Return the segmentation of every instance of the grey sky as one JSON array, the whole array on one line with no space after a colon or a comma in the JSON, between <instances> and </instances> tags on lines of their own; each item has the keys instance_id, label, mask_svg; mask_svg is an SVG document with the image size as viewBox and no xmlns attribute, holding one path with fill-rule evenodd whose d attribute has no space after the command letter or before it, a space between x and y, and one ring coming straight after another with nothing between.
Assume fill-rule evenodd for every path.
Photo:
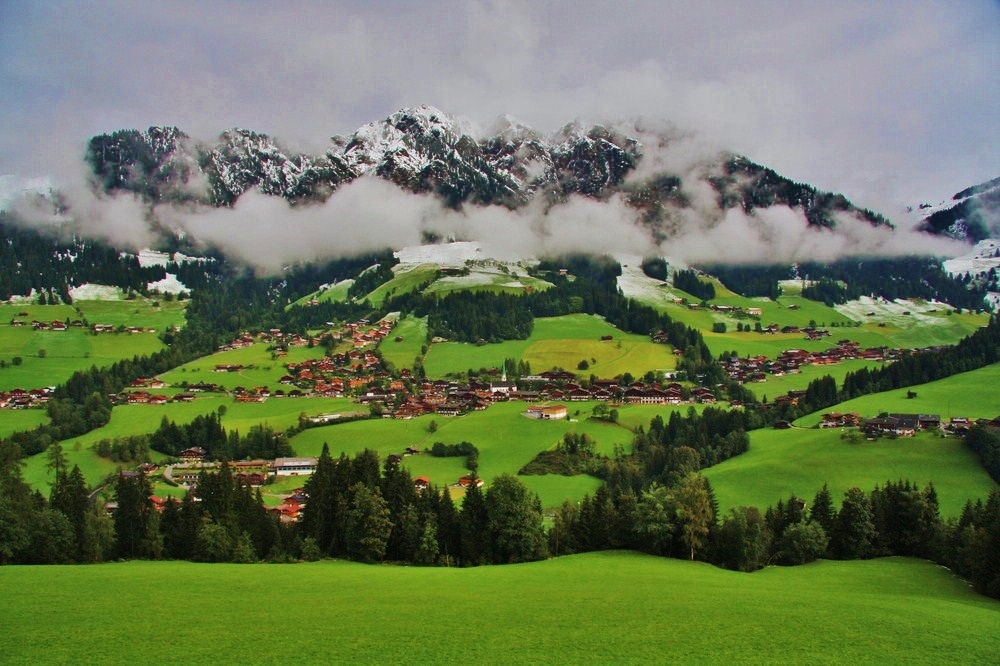
<instances>
[{"instance_id":1,"label":"grey sky","mask_svg":"<svg viewBox=\"0 0 1000 666\"><path fill-rule=\"evenodd\" d=\"M1000 175L1000 5L995 2L563 2L27 2L0 0L0 174L61 176L79 168L79 155L88 136L121 128L171 123L199 137L211 137L227 127L242 126L270 133L299 149L320 150L332 134L346 134L401 107L427 103L485 126L505 112L545 132L577 118L585 122L641 118L697 131L719 146L743 152L794 179L847 194L860 203L893 215L898 206L943 198L968 185Z\"/></svg>"}]
</instances>

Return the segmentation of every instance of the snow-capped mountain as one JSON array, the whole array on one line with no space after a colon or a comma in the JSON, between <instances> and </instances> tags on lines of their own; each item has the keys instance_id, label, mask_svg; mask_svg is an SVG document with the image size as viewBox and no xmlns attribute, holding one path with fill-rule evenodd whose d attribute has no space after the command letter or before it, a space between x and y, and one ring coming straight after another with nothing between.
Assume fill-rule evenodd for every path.
<instances>
[{"instance_id":1,"label":"snow-capped mountain","mask_svg":"<svg viewBox=\"0 0 1000 666\"><path fill-rule=\"evenodd\" d=\"M378 122L369 123L347 137L334 136L323 155L293 154L268 135L244 129L226 130L212 145L194 141L177 128L153 127L145 131L125 130L93 137L86 153L99 189L132 191L150 203L194 202L229 207L248 189L286 198L290 203L323 201L342 184L363 176L382 177L409 191L435 193L452 209L469 205L519 207L539 198L545 206L563 202L573 194L602 200L617 194L642 213L643 222L654 231L668 224L673 213L691 205L684 191L694 178L715 191L719 211L738 206L749 212L781 203L800 210L811 226L834 227L836 213L847 213L876 226L889 223L877 214L856 208L844 197L792 181L744 157L724 154L715 156L696 170L685 173L662 172L636 176L645 149L640 140L624 131L598 125L589 128L572 122L547 138L509 117L501 118L488 136L476 137L468 125L430 106L403 109Z\"/></svg>"},{"instance_id":2,"label":"snow-capped mountain","mask_svg":"<svg viewBox=\"0 0 1000 666\"><path fill-rule=\"evenodd\" d=\"M986 182L966 189L957 193L950 199L935 205L923 204L913 211L919 215L921 230L973 242L1000 237L1000 176Z\"/></svg>"}]
</instances>

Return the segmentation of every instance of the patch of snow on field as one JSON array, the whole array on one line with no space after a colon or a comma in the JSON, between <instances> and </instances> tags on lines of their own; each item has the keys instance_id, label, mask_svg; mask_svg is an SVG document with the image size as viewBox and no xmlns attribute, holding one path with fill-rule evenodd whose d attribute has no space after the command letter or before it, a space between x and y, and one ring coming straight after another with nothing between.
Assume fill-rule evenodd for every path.
<instances>
[{"instance_id":1,"label":"patch of snow on field","mask_svg":"<svg viewBox=\"0 0 1000 666\"><path fill-rule=\"evenodd\" d=\"M463 241L432 245L410 246L394 252L394 256L398 258L401 265L436 264L444 266L463 266L467 260L497 259L503 261L516 261L520 258L510 253L498 253L482 243Z\"/></svg>"},{"instance_id":2,"label":"patch of snow on field","mask_svg":"<svg viewBox=\"0 0 1000 666\"><path fill-rule=\"evenodd\" d=\"M953 310L952 306L936 301L917 302L901 299L890 301L885 299L863 296L858 299L847 303L833 306L837 312L855 321L889 321L901 325L940 325L946 323L943 318L929 315L929 313Z\"/></svg>"},{"instance_id":3,"label":"patch of snow on field","mask_svg":"<svg viewBox=\"0 0 1000 666\"><path fill-rule=\"evenodd\" d=\"M617 285L624 296L643 302L651 302L658 303L674 298L674 294L666 283L646 275L641 268L642 257L619 256L614 258L622 265L622 273L617 279Z\"/></svg>"},{"instance_id":4,"label":"patch of snow on field","mask_svg":"<svg viewBox=\"0 0 1000 666\"><path fill-rule=\"evenodd\" d=\"M121 291L118 287L98 284L85 283L70 290L70 296L74 301L81 300L119 300L121 296Z\"/></svg>"},{"instance_id":5,"label":"patch of snow on field","mask_svg":"<svg viewBox=\"0 0 1000 666\"><path fill-rule=\"evenodd\" d=\"M147 289L157 291L164 293L178 294L182 292L189 291L187 287L181 282L177 278L176 274L167 273L165 278L158 281L147 283Z\"/></svg>"},{"instance_id":6,"label":"patch of snow on field","mask_svg":"<svg viewBox=\"0 0 1000 666\"><path fill-rule=\"evenodd\" d=\"M983 272L987 272L992 268L1000 267L1000 257L996 256L1000 250L1000 239L988 239L979 242L966 254L943 262L943 267L946 272L952 275L963 275L967 273L974 275Z\"/></svg>"},{"instance_id":7,"label":"patch of snow on field","mask_svg":"<svg viewBox=\"0 0 1000 666\"><path fill-rule=\"evenodd\" d=\"M148 249L141 249L137 255L139 263L141 267L156 266L163 266L172 261L180 263L187 261L203 261L204 258L188 256L179 252L171 254Z\"/></svg>"}]
</instances>

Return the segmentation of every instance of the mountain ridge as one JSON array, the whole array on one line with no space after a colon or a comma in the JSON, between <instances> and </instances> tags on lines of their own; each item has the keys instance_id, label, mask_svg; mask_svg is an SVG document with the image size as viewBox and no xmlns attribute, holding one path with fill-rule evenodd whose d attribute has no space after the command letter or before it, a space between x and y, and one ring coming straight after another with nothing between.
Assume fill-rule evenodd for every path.
<instances>
[{"instance_id":1,"label":"mountain ridge","mask_svg":"<svg viewBox=\"0 0 1000 666\"><path fill-rule=\"evenodd\" d=\"M286 150L276 138L248 129L234 128L221 133L215 142L198 142L176 127L151 127L146 130L122 130L92 137L85 152L96 189L106 192L130 191L149 204L190 203L230 207L246 192L254 189L271 196L280 196L293 205L325 201L338 187L367 175L382 178L409 192L434 194L448 207L503 206L514 210L540 199L545 208L578 195L603 201L620 194L655 236L664 237L681 210L693 206L688 188L706 184L712 190L719 215L734 207L749 213L778 204L801 210L809 226L834 228L838 214L848 214L872 226L893 227L889 221L873 211L857 207L844 196L793 181L744 156L720 152L686 168L639 173L639 165L650 152L670 149L670 137L659 137L662 147L644 144L639 130L633 133L607 126L569 123L547 138L507 116L501 119L490 134L476 139L470 126L428 105L401 109L382 120L366 124L348 136L333 136L325 152L313 155Z\"/></svg>"}]
</instances>

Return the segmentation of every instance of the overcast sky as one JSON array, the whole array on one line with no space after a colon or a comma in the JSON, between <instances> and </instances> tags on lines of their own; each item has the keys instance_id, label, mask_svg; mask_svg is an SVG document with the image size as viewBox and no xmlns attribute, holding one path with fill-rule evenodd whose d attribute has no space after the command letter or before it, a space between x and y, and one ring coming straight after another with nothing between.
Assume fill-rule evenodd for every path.
<instances>
[{"instance_id":1,"label":"overcast sky","mask_svg":"<svg viewBox=\"0 0 1000 666\"><path fill-rule=\"evenodd\" d=\"M503 113L546 132L568 122L642 119L696 131L718 145L743 152L794 179L844 193L860 203L893 214L889 207L943 199L961 188L1000 175L1000 5L996 2L709 2L446 2L442 1L218 2L27 2L0 0L0 174L58 175L77 169L85 140L96 133L168 123L205 139L235 125L267 132L300 149L320 150L332 134L347 134L402 107L426 103L484 126Z\"/></svg>"}]
</instances>

